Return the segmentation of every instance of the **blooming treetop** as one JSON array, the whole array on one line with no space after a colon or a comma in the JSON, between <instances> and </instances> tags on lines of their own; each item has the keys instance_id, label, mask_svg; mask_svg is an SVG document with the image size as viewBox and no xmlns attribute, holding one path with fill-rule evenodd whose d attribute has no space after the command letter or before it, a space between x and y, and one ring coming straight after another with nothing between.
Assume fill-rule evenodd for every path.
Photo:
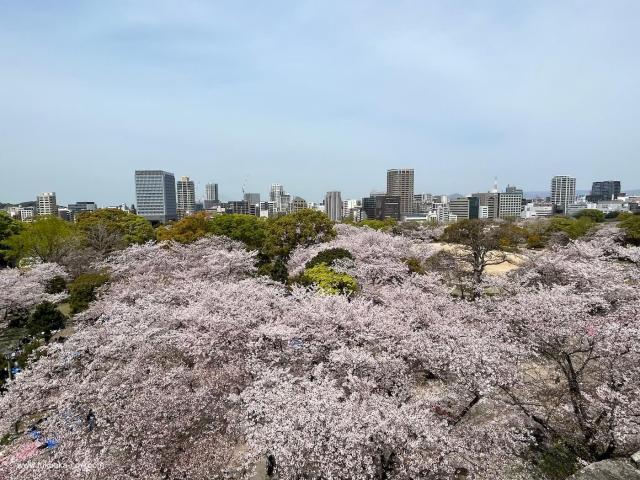
<instances>
[{"instance_id":1,"label":"blooming treetop","mask_svg":"<svg viewBox=\"0 0 640 480\"><path fill-rule=\"evenodd\" d=\"M48 346L48 354L10 384L9 392L0 399L0 433L9 431L17 420L46 417L41 427L61 444L41 461L58 467L63 478L145 478L254 478L278 473L280 479L305 478L438 479L464 474L481 479L531 478L528 450L535 444L563 438L588 462L640 446L637 416L640 366L638 319L637 267L600 251L601 238L540 254L537 265L555 264L558 274L548 275L533 264L488 287L493 293L471 302L454 298L437 274L416 275L398 267L406 257L428 255L428 246L366 229L341 228L338 238L321 247L345 247L353 253L366 287L354 296L328 295L255 277L255 256L238 244L220 239L204 239L192 245L158 244L131 247L108 260L114 281L79 319L79 329L65 343ZM0 466L6 478L37 478L29 463L10 461ZM296 272L321 249L315 246L293 252L291 269ZM609 279L590 281L590 265L604 269ZM589 258L572 271L576 249ZM89 428L86 419L88 411L95 413L95 428Z\"/></svg>"}]
</instances>

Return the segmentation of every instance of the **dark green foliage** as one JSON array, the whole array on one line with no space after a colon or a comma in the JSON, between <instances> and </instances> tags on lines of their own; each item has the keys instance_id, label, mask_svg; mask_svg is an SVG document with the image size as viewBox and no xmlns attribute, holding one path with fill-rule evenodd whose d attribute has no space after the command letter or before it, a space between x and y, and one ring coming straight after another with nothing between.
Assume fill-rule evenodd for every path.
<instances>
[{"instance_id":1,"label":"dark green foliage","mask_svg":"<svg viewBox=\"0 0 640 480\"><path fill-rule=\"evenodd\" d=\"M413 273L424 274L426 271L425 267L420 261L420 260L414 257L410 257L405 260L410 272Z\"/></svg>"},{"instance_id":2,"label":"dark green foliage","mask_svg":"<svg viewBox=\"0 0 640 480\"><path fill-rule=\"evenodd\" d=\"M352 254L348 250L341 248L331 248L323 251L319 253L312 259L306 263L305 268L311 268L315 266L320 264L324 264L328 266L331 266L335 260L346 258L353 259Z\"/></svg>"},{"instance_id":3,"label":"dark green foliage","mask_svg":"<svg viewBox=\"0 0 640 480\"><path fill-rule=\"evenodd\" d=\"M52 330L56 330L64 328L66 317L58 310L57 306L50 302L41 302L36 308L29 318L26 325L28 332L34 336L38 336L42 334L47 342L50 337Z\"/></svg>"},{"instance_id":4,"label":"dark green foliage","mask_svg":"<svg viewBox=\"0 0 640 480\"><path fill-rule=\"evenodd\" d=\"M550 445L543 447L541 452L537 456L534 463L547 480L564 480L577 471L579 467L577 461L577 455L562 442L557 442Z\"/></svg>"},{"instance_id":5,"label":"dark green foliage","mask_svg":"<svg viewBox=\"0 0 640 480\"><path fill-rule=\"evenodd\" d=\"M269 220L267 224L266 235L263 247L263 253L273 258L278 257L288 257L297 246L307 246L332 240L336 235L333 222L324 213L309 209L304 209L297 212Z\"/></svg>"},{"instance_id":6,"label":"dark green foliage","mask_svg":"<svg viewBox=\"0 0 640 480\"><path fill-rule=\"evenodd\" d=\"M25 326L29 318L29 310L24 308L20 308L18 309L14 309L10 312L7 312L8 324L8 328L21 328Z\"/></svg>"},{"instance_id":7,"label":"dark green foliage","mask_svg":"<svg viewBox=\"0 0 640 480\"><path fill-rule=\"evenodd\" d=\"M96 227L100 226L104 226L108 232L117 234L121 239L123 245L140 244L144 243L155 238L155 234L150 222L144 218L140 216L117 209L101 209L91 212L84 212L78 215L77 224L78 229L87 233Z\"/></svg>"},{"instance_id":8,"label":"dark green foliage","mask_svg":"<svg viewBox=\"0 0 640 480\"><path fill-rule=\"evenodd\" d=\"M624 231L625 237L625 242L635 245L640 245L640 216L636 215L621 215L622 219L620 223L620 228Z\"/></svg>"},{"instance_id":9,"label":"dark green foliage","mask_svg":"<svg viewBox=\"0 0 640 480\"><path fill-rule=\"evenodd\" d=\"M108 275L101 273L89 273L78 276L75 280L69 284L69 293L70 291L69 302L72 314L80 312L88 308L90 302L96 299L95 293L96 289L106 283L109 279Z\"/></svg>"},{"instance_id":10,"label":"dark green foliage","mask_svg":"<svg viewBox=\"0 0 640 480\"><path fill-rule=\"evenodd\" d=\"M224 236L244 243L249 250L261 250L264 244L266 233L266 221L257 217L251 215L233 214L226 214L224 215L216 215L209 221L208 230L211 234Z\"/></svg>"},{"instance_id":11,"label":"dark green foliage","mask_svg":"<svg viewBox=\"0 0 640 480\"><path fill-rule=\"evenodd\" d=\"M12 219L5 211L0 211L0 268L7 266L9 262L5 258L6 251L8 249L2 242L21 232L23 226L22 222Z\"/></svg>"},{"instance_id":12,"label":"dark green foliage","mask_svg":"<svg viewBox=\"0 0 640 480\"><path fill-rule=\"evenodd\" d=\"M286 283L288 279L288 273L286 261L281 257L277 257L273 264L269 274L272 279L284 283Z\"/></svg>"},{"instance_id":13,"label":"dark green foliage","mask_svg":"<svg viewBox=\"0 0 640 480\"><path fill-rule=\"evenodd\" d=\"M357 226L365 226L371 228L375 230L387 231L391 230L398 224L397 220L391 218L387 218L383 220L375 219L370 219L364 220L354 224Z\"/></svg>"},{"instance_id":14,"label":"dark green foliage","mask_svg":"<svg viewBox=\"0 0 640 480\"><path fill-rule=\"evenodd\" d=\"M575 213L575 218L588 218L595 222L601 222L605 220L605 215L602 211L594 209L586 209L579 211L576 215Z\"/></svg>"},{"instance_id":15,"label":"dark green foliage","mask_svg":"<svg viewBox=\"0 0 640 480\"><path fill-rule=\"evenodd\" d=\"M55 294L60 293L65 291L66 287L66 282L64 278L60 276L55 276L47 282L45 288L45 292L49 294Z\"/></svg>"},{"instance_id":16,"label":"dark green foliage","mask_svg":"<svg viewBox=\"0 0 640 480\"><path fill-rule=\"evenodd\" d=\"M549 234L557 232L562 232L572 239L576 239L581 237L591 230L595 224L595 223L590 217L586 216L576 219L565 217L554 217L551 219L546 233Z\"/></svg>"}]
</instances>

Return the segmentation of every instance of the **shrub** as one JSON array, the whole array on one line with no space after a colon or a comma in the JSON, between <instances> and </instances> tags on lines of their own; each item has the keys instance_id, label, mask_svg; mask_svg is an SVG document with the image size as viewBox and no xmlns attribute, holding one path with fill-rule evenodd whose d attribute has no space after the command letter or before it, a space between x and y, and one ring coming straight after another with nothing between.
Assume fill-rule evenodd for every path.
<instances>
[{"instance_id":1,"label":"shrub","mask_svg":"<svg viewBox=\"0 0 640 480\"><path fill-rule=\"evenodd\" d=\"M588 218L595 222L601 222L605 220L605 215L602 211L594 209L586 209L582 210L575 214L575 218L579 219L582 218Z\"/></svg>"},{"instance_id":2,"label":"shrub","mask_svg":"<svg viewBox=\"0 0 640 480\"><path fill-rule=\"evenodd\" d=\"M348 274L336 272L324 264L319 264L305 270L304 272L296 281L304 285L310 285L315 284L323 292L327 294L348 294L356 291L358 287L356 280Z\"/></svg>"},{"instance_id":3,"label":"shrub","mask_svg":"<svg viewBox=\"0 0 640 480\"><path fill-rule=\"evenodd\" d=\"M332 248L323 251L319 253L312 259L306 263L305 268L311 268L315 266L320 264L324 264L330 267L335 260L346 258L353 259L352 254L347 250L343 248Z\"/></svg>"},{"instance_id":4,"label":"shrub","mask_svg":"<svg viewBox=\"0 0 640 480\"><path fill-rule=\"evenodd\" d=\"M391 218L387 218L383 220L375 219L370 219L364 220L355 224L357 226L365 226L371 228L375 230L387 231L392 229L398 224L397 220Z\"/></svg>"},{"instance_id":5,"label":"shrub","mask_svg":"<svg viewBox=\"0 0 640 480\"><path fill-rule=\"evenodd\" d=\"M60 293L65 291L66 287L66 282L64 278L60 276L55 276L48 281L45 286L45 292L49 294L55 294Z\"/></svg>"},{"instance_id":6,"label":"shrub","mask_svg":"<svg viewBox=\"0 0 640 480\"><path fill-rule=\"evenodd\" d=\"M44 338L48 341L51 335L51 331L64 328L66 317L58 310L57 306L50 302L41 302L36 308L29 318L26 325L28 331L32 336L37 336L44 332Z\"/></svg>"},{"instance_id":7,"label":"shrub","mask_svg":"<svg viewBox=\"0 0 640 480\"><path fill-rule=\"evenodd\" d=\"M69 286L69 290L70 294L69 301L72 315L87 309L91 301L95 300L95 290L99 287L106 283L109 279L108 275L101 273L89 273L78 276Z\"/></svg>"},{"instance_id":8,"label":"shrub","mask_svg":"<svg viewBox=\"0 0 640 480\"><path fill-rule=\"evenodd\" d=\"M576 239L586 234L595 224L595 223L590 217L587 216L577 219L570 218L566 217L553 217L550 222L546 233L549 234L557 232L562 232L568 235L572 239Z\"/></svg>"},{"instance_id":9,"label":"shrub","mask_svg":"<svg viewBox=\"0 0 640 480\"><path fill-rule=\"evenodd\" d=\"M634 215L625 215L620 223L620 228L624 231L625 237L625 242L636 245L640 245L640 216Z\"/></svg>"},{"instance_id":10,"label":"shrub","mask_svg":"<svg viewBox=\"0 0 640 480\"><path fill-rule=\"evenodd\" d=\"M414 257L410 257L405 260L405 262L407 265L410 272L413 273L424 274L426 271L425 267L420 261L420 260Z\"/></svg>"}]
</instances>

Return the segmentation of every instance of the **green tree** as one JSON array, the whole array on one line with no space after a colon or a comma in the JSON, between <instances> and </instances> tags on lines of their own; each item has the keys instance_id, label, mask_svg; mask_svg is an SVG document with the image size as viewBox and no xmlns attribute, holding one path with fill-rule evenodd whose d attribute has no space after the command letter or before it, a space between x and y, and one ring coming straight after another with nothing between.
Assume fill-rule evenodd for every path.
<instances>
[{"instance_id":1,"label":"green tree","mask_svg":"<svg viewBox=\"0 0 640 480\"><path fill-rule=\"evenodd\" d=\"M56 330L64 328L66 318L52 302L42 302L36 306L36 308L27 322L26 326L29 333L34 336L44 335L45 340L48 340L51 336L52 330Z\"/></svg>"},{"instance_id":2,"label":"green tree","mask_svg":"<svg viewBox=\"0 0 640 480\"><path fill-rule=\"evenodd\" d=\"M53 262L60 263L69 252L78 246L79 238L76 230L73 225L57 217L49 216L35 219L33 222L25 224L21 231L2 242L7 248L5 256L14 262L30 257L45 262Z\"/></svg>"},{"instance_id":3,"label":"green tree","mask_svg":"<svg viewBox=\"0 0 640 480\"><path fill-rule=\"evenodd\" d=\"M109 276L104 273L87 273L79 276L72 282L69 285L69 302L72 314L80 312L87 309L91 301L96 300L96 289L104 284L109 280Z\"/></svg>"},{"instance_id":4,"label":"green tree","mask_svg":"<svg viewBox=\"0 0 640 480\"><path fill-rule=\"evenodd\" d=\"M509 261L506 252L517 251L519 244L526 239L526 231L511 223L497 223L486 220L472 219L474 220L462 220L447 227L440 240L450 243L458 244L461 248L454 248L450 253L470 268L472 281L476 284L480 283L484 271L487 266L500 264Z\"/></svg>"},{"instance_id":5,"label":"green tree","mask_svg":"<svg viewBox=\"0 0 640 480\"><path fill-rule=\"evenodd\" d=\"M387 231L391 230L397 226L398 224L397 220L393 218L385 218L384 220L376 219L367 219L354 224L357 226L366 226L375 230Z\"/></svg>"},{"instance_id":6,"label":"green tree","mask_svg":"<svg viewBox=\"0 0 640 480\"><path fill-rule=\"evenodd\" d=\"M3 242L22 231L23 223L10 217L6 212L0 210L0 268L7 266L8 264L5 258L7 251L7 246Z\"/></svg>"},{"instance_id":7,"label":"green tree","mask_svg":"<svg viewBox=\"0 0 640 480\"><path fill-rule=\"evenodd\" d=\"M586 234L596 223L588 216L581 217L576 219L567 217L562 217L559 216L551 218L546 234L557 232L562 232L572 239L576 239Z\"/></svg>"},{"instance_id":8,"label":"green tree","mask_svg":"<svg viewBox=\"0 0 640 480\"><path fill-rule=\"evenodd\" d=\"M55 294L60 293L65 291L66 287L66 282L64 278L60 276L56 276L47 281L45 288L45 292L49 294Z\"/></svg>"},{"instance_id":9,"label":"green tree","mask_svg":"<svg viewBox=\"0 0 640 480\"><path fill-rule=\"evenodd\" d=\"M259 250L263 248L266 235L266 227L267 223L265 220L252 215L232 214L227 214L223 215L215 215L209 222L209 229L210 233L227 237L244 243L249 250Z\"/></svg>"},{"instance_id":10,"label":"green tree","mask_svg":"<svg viewBox=\"0 0 640 480\"><path fill-rule=\"evenodd\" d=\"M636 245L640 245L640 216L636 215L624 215L619 225L624 232L625 236L625 241L631 244Z\"/></svg>"},{"instance_id":11,"label":"green tree","mask_svg":"<svg viewBox=\"0 0 640 480\"><path fill-rule=\"evenodd\" d=\"M336 272L325 264L318 264L310 268L307 268L301 276L296 281L304 285L310 285L315 284L323 292L329 294L348 294L356 291L358 287L357 281L348 274Z\"/></svg>"},{"instance_id":12,"label":"green tree","mask_svg":"<svg viewBox=\"0 0 640 480\"><path fill-rule=\"evenodd\" d=\"M310 268L316 265L321 264L331 267L331 266L335 260L346 258L353 259L352 254L347 250L343 248L332 248L323 251L319 253L313 258L310 261L306 263L305 268Z\"/></svg>"},{"instance_id":13,"label":"green tree","mask_svg":"<svg viewBox=\"0 0 640 480\"><path fill-rule=\"evenodd\" d=\"M582 218L587 218L594 222L603 222L605 218L605 214L601 211L596 209L584 209L575 214L575 218L579 219Z\"/></svg>"},{"instance_id":14,"label":"green tree","mask_svg":"<svg viewBox=\"0 0 640 480\"><path fill-rule=\"evenodd\" d=\"M134 244L142 244L155 239L155 234L151 223L143 217L117 209L101 209L90 212L84 212L78 215L77 222L77 226L85 235L85 239L90 237L91 233L105 229L110 234L119 236L119 245L114 246L114 249Z\"/></svg>"},{"instance_id":15,"label":"green tree","mask_svg":"<svg viewBox=\"0 0 640 480\"><path fill-rule=\"evenodd\" d=\"M300 245L307 246L328 241L336 237L336 233L333 223L328 216L321 212L309 209L304 209L294 213L269 220L266 230L266 235L262 252L271 257L282 257L287 258L294 249Z\"/></svg>"},{"instance_id":16,"label":"green tree","mask_svg":"<svg viewBox=\"0 0 640 480\"><path fill-rule=\"evenodd\" d=\"M186 217L177 222L167 225L159 226L156 230L156 236L159 241L170 240L186 244L191 243L211 233L212 223L205 212L199 212Z\"/></svg>"}]
</instances>

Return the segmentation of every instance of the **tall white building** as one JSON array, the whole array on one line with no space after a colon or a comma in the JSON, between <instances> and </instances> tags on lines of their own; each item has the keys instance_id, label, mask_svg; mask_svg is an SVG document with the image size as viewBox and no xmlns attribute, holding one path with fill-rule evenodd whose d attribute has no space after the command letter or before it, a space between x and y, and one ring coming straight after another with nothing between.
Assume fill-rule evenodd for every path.
<instances>
[{"instance_id":1,"label":"tall white building","mask_svg":"<svg viewBox=\"0 0 640 480\"><path fill-rule=\"evenodd\" d=\"M195 211L195 186L193 181L187 176L183 176L180 180L177 181L177 209L178 219L193 214Z\"/></svg>"},{"instance_id":2,"label":"tall white building","mask_svg":"<svg viewBox=\"0 0 640 480\"><path fill-rule=\"evenodd\" d=\"M569 205L575 202L576 196L576 177L562 175L560 176L554 176L551 181L551 201L557 211L567 214L569 209Z\"/></svg>"},{"instance_id":3,"label":"tall white building","mask_svg":"<svg viewBox=\"0 0 640 480\"><path fill-rule=\"evenodd\" d=\"M291 200L291 196L285 193L283 185L279 184L272 184L270 188L270 194L269 201L273 202L275 207L275 213L287 213L289 208L289 204Z\"/></svg>"},{"instance_id":4,"label":"tall white building","mask_svg":"<svg viewBox=\"0 0 640 480\"><path fill-rule=\"evenodd\" d=\"M341 192L337 191L326 192L325 199L325 205L326 213L332 221L338 222L342 220L342 205Z\"/></svg>"},{"instance_id":5,"label":"tall white building","mask_svg":"<svg viewBox=\"0 0 640 480\"><path fill-rule=\"evenodd\" d=\"M58 207L56 201L56 196L55 192L44 192L37 196L37 215L58 215Z\"/></svg>"}]
</instances>

